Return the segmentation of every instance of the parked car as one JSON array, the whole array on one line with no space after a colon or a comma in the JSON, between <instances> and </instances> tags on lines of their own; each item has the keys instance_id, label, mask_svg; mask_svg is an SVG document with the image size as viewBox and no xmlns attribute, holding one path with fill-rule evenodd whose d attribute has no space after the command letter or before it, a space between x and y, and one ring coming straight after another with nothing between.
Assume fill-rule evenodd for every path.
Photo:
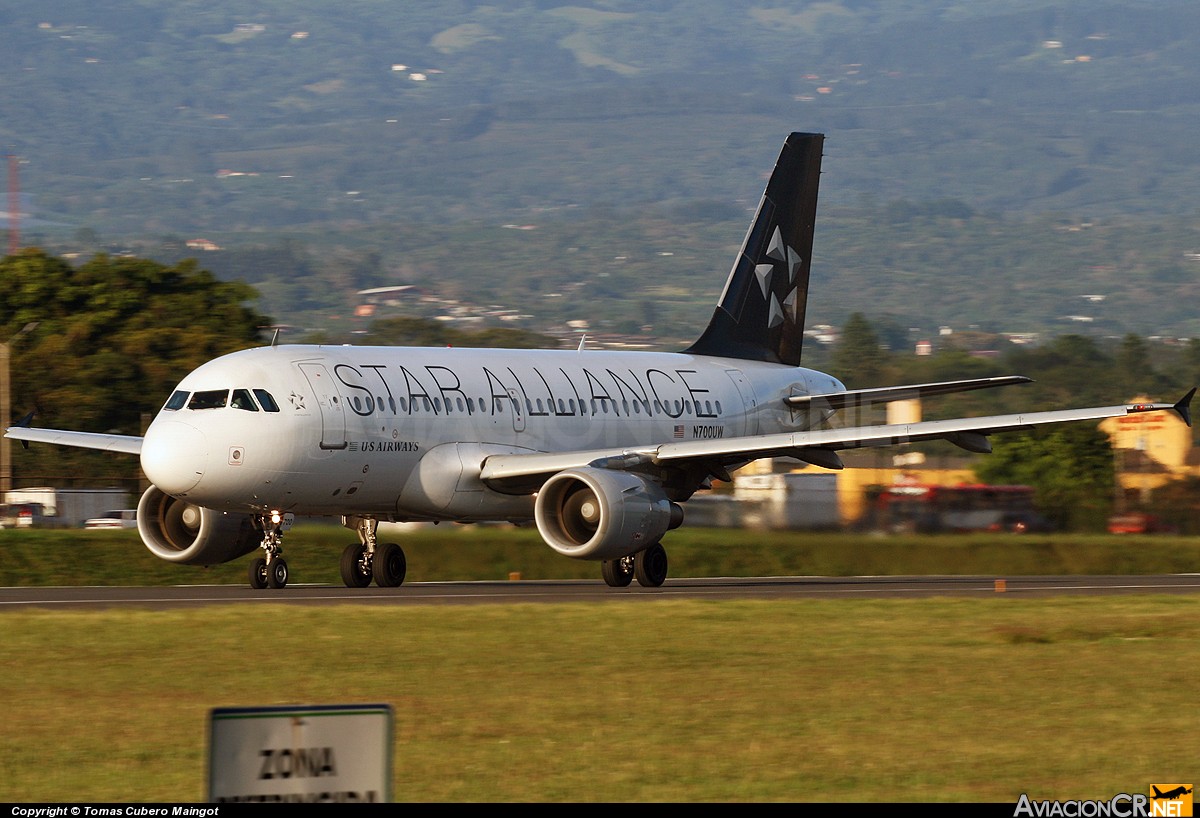
<instances>
[{"instance_id":1,"label":"parked car","mask_svg":"<svg viewBox=\"0 0 1200 818\"><path fill-rule=\"evenodd\" d=\"M136 509L107 510L101 516L84 521L84 529L110 529L137 528Z\"/></svg>"}]
</instances>

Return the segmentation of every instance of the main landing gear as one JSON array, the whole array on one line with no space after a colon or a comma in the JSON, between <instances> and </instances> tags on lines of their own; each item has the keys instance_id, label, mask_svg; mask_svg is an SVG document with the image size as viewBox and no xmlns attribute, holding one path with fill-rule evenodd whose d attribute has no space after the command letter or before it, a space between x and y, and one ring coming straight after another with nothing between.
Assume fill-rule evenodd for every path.
<instances>
[{"instance_id":1,"label":"main landing gear","mask_svg":"<svg viewBox=\"0 0 1200 818\"><path fill-rule=\"evenodd\" d=\"M356 529L361 542L349 544L343 552L340 563L340 571L344 584L348 587L367 587L373 579L379 587L398 587L403 583L406 572L406 559L400 546L395 543L377 543L378 520L362 518L345 518L345 524Z\"/></svg>"},{"instance_id":2,"label":"main landing gear","mask_svg":"<svg viewBox=\"0 0 1200 818\"><path fill-rule=\"evenodd\" d=\"M250 564L248 574L250 586L255 589L262 589L266 588L281 589L286 586L289 575L287 563L282 557L282 515L276 511L269 516L264 516L259 519L259 527L264 531L261 547L265 553L265 557L256 557Z\"/></svg>"},{"instance_id":3,"label":"main landing gear","mask_svg":"<svg viewBox=\"0 0 1200 818\"><path fill-rule=\"evenodd\" d=\"M602 564L602 576L609 587L628 587L635 577L642 587L660 587L665 581L668 571L668 558L664 547L659 543L655 543L640 552L613 560L605 560Z\"/></svg>"}]
</instances>

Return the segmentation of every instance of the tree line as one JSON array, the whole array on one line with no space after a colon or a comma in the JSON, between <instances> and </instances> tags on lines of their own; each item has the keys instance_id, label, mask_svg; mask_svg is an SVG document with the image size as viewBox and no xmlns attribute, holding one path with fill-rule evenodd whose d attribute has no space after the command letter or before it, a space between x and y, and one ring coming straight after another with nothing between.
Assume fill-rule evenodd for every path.
<instances>
[{"instance_id":1,"label":"tree line","mask_svg":"<svg viewBox=\"0 0 1200 818\"><path fill-rule=\"evenodd\" d=\"M139 435L184 374L216 356L268 342L274 321L250 306L258 295L248 284L219 280L190 259L169 265L141 258L98 255L77 266L37 248L0 259L0 340L10 351L8 381L14 418L32 411L39 426ZM1200 338L1171 344L1132 335L1106 340L1066 334L1034 347L995 339L997 348L979 351L980 337L941 337L931 355L916 355L883 342L890 332L886 318L874 322L857 312L846 321L837 343L826 349L810 343L805 351L805 365L826 369L853 388L1012 374L1032 376L1032 384L941 397L925 403L926 419L1123 403L1141 397L1172 402L1200 381ZM989 482L1034 483L1046 510L1062 525L1094 527L1112 507L1113 457L1106 438L1088 423L1025 434L996 436L994 454L980 459L979 476ZM554 347L555 340L535 333L496 327L467 331L424 318L378 319L353 340L360 344L503 347ZM32 446L14 458L14 475L57 480L112 477L137 478L136 459L64 447ZM300 341L343 341L314 334Z\"/></svg>"}]
</instances>

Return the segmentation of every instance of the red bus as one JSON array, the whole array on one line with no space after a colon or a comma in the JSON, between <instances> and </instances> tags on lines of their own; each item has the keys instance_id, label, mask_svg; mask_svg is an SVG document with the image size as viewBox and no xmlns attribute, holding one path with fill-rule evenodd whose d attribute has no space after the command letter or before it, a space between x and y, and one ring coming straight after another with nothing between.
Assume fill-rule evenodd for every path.
<instances>
[{"instance_id":1,"label":"red bus","mask_svg":"<svg viewBox=\"0 0 1200 818\"><path fill-rule=\"evenodd\" d=\"M966 484L953 486L922 484L897 484L879 487L872 506L873 522L876 528L896 533L989 531L1018 533L1049 530L1049 524L1034 508L1034 490L1031 486Z\"/></svg>"}]
</instances>

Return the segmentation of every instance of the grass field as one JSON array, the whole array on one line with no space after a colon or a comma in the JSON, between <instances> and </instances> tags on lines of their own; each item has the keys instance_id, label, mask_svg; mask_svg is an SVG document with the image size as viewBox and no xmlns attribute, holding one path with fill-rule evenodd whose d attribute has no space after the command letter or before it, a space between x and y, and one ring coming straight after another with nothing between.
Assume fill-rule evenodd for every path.
<instances>
[{"instance_id":1,"label":"grass field","mask_svg":"<svg viewBox=\"0 0 1200 818\"><path fill-rule=\"evenodd\" d=\"M395 709L394 796L411 802L635 802L930 801L1015 803L1022 792L1034 799L1106 799L1119 792L1147 792L1151 781L1194 781L1195 668L1200 662L1200 598L1146 595L1032 600L999 595L984 599L739 601L619 600L600 609L587 604L374 607L218 606L183 610L9 611L0 615L0 703L0 801L196 801L204 799L207 717L213 706L389 702ZM670 550L677 572L768 573L772 558L788 573L837 573L837 560L866 562L868 573L980 573L1005 560L1010 573L1111 572L1128 561L1155 573L1174 560L1196 562L1196 546L1181 541L977 540L919 543L765 534L745 543L727 532L698 532ZM406 540L412 579L436 579L439 569L504 578L508 572L580 567L515 532L480 529L456 539ZM143 548L119 532L55 546L99 575ZM30 573L53 546L1 534L2 586ZM307 553L325 533L298 531L288 557L308 581L337 581L331 553ZM242 582L242 560L225 575L192 569L217 581Z\"/></svg>"},{"instance_id":2,"label":"grass field","mask_svg":"<svg viewBox=\"0 0 1200 818\"><path fill-rule=\"evenodd\" d=\"M801 532L684 528L671 532L663 541L670 556L670 576L718 576L964 574L996 575L1181 573L1200 570L1200 540L1161 536L975 534L907 537L833 532ZM0 530L0 586L83 585L244 584L250 556L216 567L178 566L153 557L132 530ZM526 579L599 579L598 563L566 559L545 546L534 529L505 526L459 526L450 524L381 536L401 542L408 559L408 581L504 580L514 573ZM284 551L294 582L341 584L337 564L343 547L357 537L339 525L299 525L285 536Z\"/></svg>"}]
</instances>

